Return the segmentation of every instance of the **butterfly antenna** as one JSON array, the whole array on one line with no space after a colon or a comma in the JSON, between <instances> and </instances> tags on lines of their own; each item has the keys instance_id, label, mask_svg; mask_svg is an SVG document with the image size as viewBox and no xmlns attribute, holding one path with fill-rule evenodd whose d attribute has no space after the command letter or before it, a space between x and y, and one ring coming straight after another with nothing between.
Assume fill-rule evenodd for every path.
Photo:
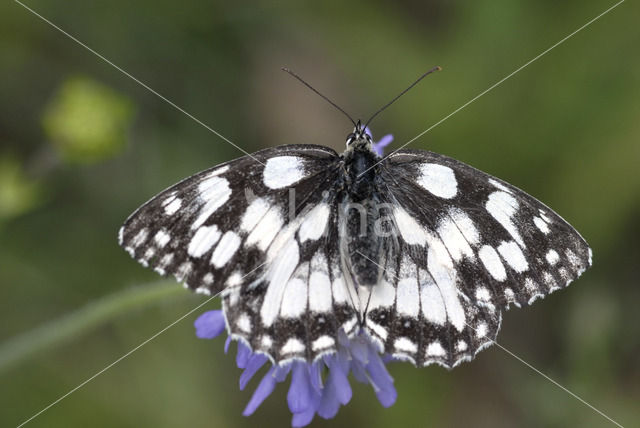
<instances>
[{"instance_id":1,"label":"butterfly antenna","mask_svg":"<svg viewBox=\"0 0 640 428\"><path fill-rule=\"evenodd\" d=\"M356 123L350 115L335 103L329 99L329 98L322 94L299 76L291 70L283 66L282 70L286 72L295 78L325 100L349 118L349 119L353 124L355 128Z\"/></svg>"},{"instance_id":2,"label":"butterfly antenna","mask_svg":"<svg viewBox=\"0 0 640 428\"><path fill-rule=\"evenodd\" d=\"M417 84L425 77L430 74L437 71L441 71L443 69L439 66L436 66L422 75L414 82L389 102L382 107L371 116L366 122L365 127L366 128L376 116L392 104Z\"/></svg>"}]
</instances>

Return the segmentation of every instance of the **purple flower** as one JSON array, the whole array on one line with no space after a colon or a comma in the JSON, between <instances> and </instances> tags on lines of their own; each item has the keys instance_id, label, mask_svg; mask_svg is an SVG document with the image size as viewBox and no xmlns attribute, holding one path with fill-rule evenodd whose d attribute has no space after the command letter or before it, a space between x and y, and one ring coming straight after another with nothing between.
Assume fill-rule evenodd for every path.
<instances>
[{"instance_id":1,"label":"purple flower","mask_svg":"<svg viewBox=\"0 0 640 428\"><path fill-rule=\"evenodd\" d=\"M378 156L383 156L383 149L392 142L394 138L392 134L388 134L384 136L378 141L373 143L373 149ZM372 134L370 130L367 126L364 131L371 136L372 136Z\"/></svg>"},{"instance_id":2,"label":"purple flower","mask_svg":"<svg viewBox=\"0 0 640 428\"><path fill-rule=\"evenodd\" d=\"M291 374L291 381L287 397L288 406L293 415L292 420L292 427L302 427L308 425L316 415L326 419L333 418L337 413L340 406L348 403L353 395L348 378L350 371L356 380L371 384L381 404L386 407L393 405L397 396L392 379L384 364L392 359L387 355L381 355L363 331L350 339L341 330L338 336L336 353L325 355L313 362L295 361L282 365L272 365L262 378L242 415L248 416L255 412L260 405L273 391L277 383L284 382ZM244 371L240 377L239 387L242 391L251 379L269 360L265 355L252 353L248 346L239 340L235 364ZM225 328L224 314L220 309L203 313L195 322L196 335L201 338L210 339L220 335ZM224 347L226 352L231 341L229 337Z\"/></svg>"}]
</instances>

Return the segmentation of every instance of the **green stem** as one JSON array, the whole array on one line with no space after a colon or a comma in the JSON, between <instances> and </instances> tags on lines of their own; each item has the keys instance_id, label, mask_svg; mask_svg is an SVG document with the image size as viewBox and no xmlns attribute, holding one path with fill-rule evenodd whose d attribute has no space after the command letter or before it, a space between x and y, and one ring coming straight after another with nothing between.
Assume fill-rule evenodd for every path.
<instances>
[{"instance_id":1,"label":"green stem","mask_svg":"<svg viewBox=\"0 0 640 428\"><path fill-rule=\"evenodd\" d=\"M32 330L11 339L0 345L0 372L6 370L22 360L31 356L47 348L59 345L77 336L106 323L131 310L137 308L145 307L154 302L160 301L171 295L182 293L187 297L187 293L173 281L161 281L126 289L101 298L85 306L58 319L46 323Z\"/></svg>"}]
</instances>

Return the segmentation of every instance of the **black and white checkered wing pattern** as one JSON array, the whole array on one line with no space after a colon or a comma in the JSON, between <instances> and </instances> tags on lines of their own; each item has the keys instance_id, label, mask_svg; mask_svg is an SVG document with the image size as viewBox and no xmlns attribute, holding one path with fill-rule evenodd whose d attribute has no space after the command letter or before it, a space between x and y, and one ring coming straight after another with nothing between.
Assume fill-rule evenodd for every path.
<instances>
[{"instance_id":1,"label":"black and white checkered wing pattern","mask_svg":"<svg viewBox=\"0 0 640 428\"><path fill-rule=\"evenodd\" d=\"M384 281L372 290L366 319L367 329L390 353L422 365L436 363L449 367L473 358L478 351L493 343L499 329L502 309L515 305L527 304L567 285L579 276L591 263L591 250L578 232L546 206L524 192L502 181L451 158L426 151L403 150L390 155L382 162L380 174L382 191L392 208L394 229L386 255Z\"/></svg>"},{"instance_id":2,"label":"black and white checkered wing pattern","mask_svg":"<svg viewBox=\"0 0 640 428\"><path fill-rule=\"evenodd\" d=\"M248 343L254 351L266 354L275 361L282 362L292 359L311 361L323 354L335 351L340 329L350 335L359 328L355 302L357 298L353 288L349 286L341 268L338 246L338 205L334 191L326 191L321 200L309 203L296 219L278 233L267 255L269 268L263 276L256 281L231 287L223 292L223 304L233 335Z\"/></svg>"},{"instance_id":3,"label":"black and white checkered wing pattern","mask_svg":"<svg viewBox=\"0 0 640 428\"><path fill-rule=\"evenodd\" d=\"M335 176L337 153L325 147L295 145L268 149L220 165L192 176L158 194L132 214L120 229L119 242L133 257L144 265L152 267L161 275L172 274L187 287L206 294L218 293L230 283L237 283L239 276L248 275L243 282L259 276L265 268L267 250L276 236L295 214L288 211L302 207ZM290 201L290 189L296 199Z\"/></svg>"},{"instance_id":4,"label":"black and white checkered wing pattern","mask_svg":"<svg viewBox=\"0 0 640 428\"><path fill-rule=\"evenodd\" d=\"M335 215L337 204L334 189L341 160L333 150L324 147L295 145L264 150L215 167L192 176L157 195L130 216L119 232L120 244L138 261L164 275L173 275L188 288L207 294L222 293L230 333L249 343L255 351L261 351L279 361L294 357L309 358L334 349L338 328L351 329L356 328L354 305L347 303L351 298L342 277L337 251L338 243Z\"/></svg>"}]
</instances>

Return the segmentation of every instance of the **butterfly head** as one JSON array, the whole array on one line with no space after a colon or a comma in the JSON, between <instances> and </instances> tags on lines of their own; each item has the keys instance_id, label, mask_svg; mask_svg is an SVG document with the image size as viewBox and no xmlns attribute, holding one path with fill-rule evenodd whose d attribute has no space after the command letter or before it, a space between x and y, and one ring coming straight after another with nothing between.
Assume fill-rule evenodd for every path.
<instances>
[{"instance_id":1,"label":"butterfly head","mask_svg":"<svg viewBox=\"0 0 640 428\"><path fill-rule=\"evenodd\" d=\"M372 143L372 138L367 128L361 124L362 123L358 120L352 133L347 136L346 143L347 148L367 148L371 149Z\"/></svg>"}]
</instances>

